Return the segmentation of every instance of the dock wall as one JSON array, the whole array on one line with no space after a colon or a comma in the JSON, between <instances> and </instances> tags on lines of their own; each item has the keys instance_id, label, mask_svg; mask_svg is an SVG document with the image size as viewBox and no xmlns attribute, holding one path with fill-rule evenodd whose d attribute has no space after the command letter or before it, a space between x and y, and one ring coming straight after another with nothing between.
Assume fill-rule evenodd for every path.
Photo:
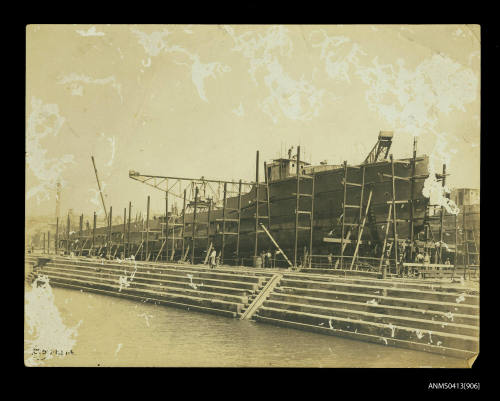
<instances>
[{"instance_id":1,"label":"dock wall","mask_svg":"<svg viewBox=\"0 0 500 401\"><path fill-rule=\"evenodd\" d=\"M56 256L49 258L42 258L27 253L25 263L34 267L34 277L47 278L51 285L115 296L237 318L247 315L250 307L252 319L259 322L377 343L386 346L394 346L435 353L465 359L475 356L479 351L479 289L439 281L392 279L381 279L376 276L358 275L353 271L335 275L309 271L305 272L282 270L221 267L213 270L204 265L150 263L131 260L114 261Z\"/></svg>"}]
</instances>

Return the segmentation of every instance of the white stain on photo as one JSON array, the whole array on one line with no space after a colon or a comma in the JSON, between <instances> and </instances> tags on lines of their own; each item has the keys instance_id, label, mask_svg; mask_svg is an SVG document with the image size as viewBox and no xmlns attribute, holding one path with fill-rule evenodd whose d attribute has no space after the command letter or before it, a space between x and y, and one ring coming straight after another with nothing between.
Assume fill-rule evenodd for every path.
<instances>
[{"instance_id":1,"label":"white stain on photo","mask_svg":"<svg viewBox=\"0 0 500 401\"><path fill-rule=\"evenodd\" d=\"M55 303L55 297L48 277L40 275L33 283L31 287L26 289L25 296L25 320L27 329L27 333L31 338L25 338L25 354L29 356L25 360L26 366L34 366L43 365L47 361L54 358L55 354L65 358L70 358L75 346L79 328L83 320L73 327L67 327L64 322L60 312Z\"/></svg>"},{"instance_id":2,"label":"white stain on photo","mask_svg":"<svg viewBox=\"0 0 500 401\"><path fill-rule=\"evenodd\" d=\"M79 74L74 72L60 78L57 83L61 85L66 85L67 88L71 90L72 95L77 96L83 96L84 92L84 88L83 84L106 85L110 84L112 88L115 89L120 98L121 102L123 102L122 92L122 86L117 80L115 76L111 76L104 78L93 78L84 74Z\"/></svg>"},{"instance_id":3,"label":"white stain on photo","mask_svg":"<svg viewBox=\"0 0 500 401\"><path fill-rule=\"evenodd\" d=\"M106 35L102 32L97 31L96 27L94 25L87 30L76 30L77 33L82 36L102 36Z\"/></svg>"},{"instance_id":4,"label":"white stain on photo","mask_svg":"<svg viewBox=\"0 0 500 401\"><path fill-rule=\"evenodd\" d=\"M32 96L31 103L31 112L28 118L26 137L26 160L27 166L37 179L39 185L28 185L28 189L26 194L26 198L36 197L38 205L41 201L52 199L50 195L55 189L59 181L63 187L65 182L62 178L62 174L69 164L74 163L74 155L68 154L51 158L47 157L48 150L42 146L43 139L50 135L57 136L66 120L59 114L59 108L57 104L46 104L40 99Z\"/></svg>"}]
</instances>

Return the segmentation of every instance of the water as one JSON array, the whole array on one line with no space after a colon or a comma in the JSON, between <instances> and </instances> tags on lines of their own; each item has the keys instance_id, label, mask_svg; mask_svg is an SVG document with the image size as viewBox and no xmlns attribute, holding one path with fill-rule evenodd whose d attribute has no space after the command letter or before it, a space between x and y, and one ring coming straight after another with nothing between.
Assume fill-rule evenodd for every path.
<instances>
[{"instance_id":1,"label":"water","mask_svg":"<svg viewBox=\"0 0 500 401\"><path fill-rule=\"evenodd\" d=\"M53 302L59 311L63 324L72 328L78 325L74 344L71 348L73 353L38 362L42 366L164 366L271 367L275 366L294 367L467 367L465 361L433 354L350 340L338 337L306 332L179 309L61 288L52 288ZM28 357L32 350L29 341L34 339L36 331L30 334L26 324L25 333L25 353ZM33 291L30 287L26 287L26 292Z\"/></svg>"}]
</instances>

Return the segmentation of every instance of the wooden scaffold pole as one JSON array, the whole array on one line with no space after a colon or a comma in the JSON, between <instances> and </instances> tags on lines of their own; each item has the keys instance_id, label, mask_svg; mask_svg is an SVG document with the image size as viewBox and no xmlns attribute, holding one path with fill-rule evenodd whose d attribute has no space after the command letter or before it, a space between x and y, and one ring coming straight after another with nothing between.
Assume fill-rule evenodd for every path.
<instances>
[{"instance_id":1,"label":"wooden scaffold pole","mask_svg":"<svg viewBox=\"0 0 500 401\"><path fill-rule=\"evenodd\" d=\"M240 238L240 234L241 214L241 199L242 185L242 181L240 178L239 182L238 191L238 221L237 234L236 255L237 260L239 260L239 256Z\"/></svg>"},{"instance_id":2,"label":"wooden scaffold pole","mask_svg":"<svg viewBox=\"0 0 500 401\"><path fill-rule=\"evenodd\" d=\"M397 227L396 206L395 208L396 196L395 182L394 165L394 161L392 153L390 156L391 165L392 183L392 210L393 232L393 240L394 254L396 269L396 274L400 273L399 272L398 255L398 244Z\"/></svg>"},{"instance_id":3,"label":"wooden scaffold pole","mask_svg":"<svg viewBox=\"0 0 500 401\"><path fill-rule=\"evenodd\" d=\"M346 202L347 190L347 161L343 161L344 177L343 182L344 186L343 191L342 216L341 239L341 245L340 268L343 269L344 249L345 224L346 210L345 206Z\"/></svg>"},{"instance_id":4,"label":"wooden scaffold pole","mask_svg":"<svg viewBox=\"0 0 500 401\"><path fill-rule=\"evenodd\" d=\"M208 207L207 220L207 256L209 251L211 242L210 241L210 222L211 216L212 204L211 199Z\"/></svg>"},{"instance_id":5,"label":"wooden scaffold pole","mask_svg":"<svg viewBox=\"0 0 500 401\"><path fill-rule=\"evenodd\" d=\"M256 197L255 201L256 206L255 223L255 234L254 253L254 257L256 258L258 254L258 245L259 223L259 151L257 151L256 154L256 182L255 186L256 190Z\"/></svg>"},{"instance_id":6,"label":"wooden scaffold pole","mask_svg":"<svg viewBox=\"0 0 500 401\"><path fill-rule=\"evenodd\" d=\"M145 258L147 262L149 259L149 226L150 206L150 196L148 195L147 199L147 203L146 222L146 244L145 251L146 253Z\"/></svg>"},{"instance_id":7,"label":"wooden scaffold pole","mask_svg":"<svg viewBox=\"0 0 500 401\"><path fill-rule=\"evenodd\" d=\"M196 226L197 210L197 206L198 194L199 190L197 186L195 188L194 210L193 214L192 233L192 238L191 243L192 241L192 246L191 255L192 255L191 259L191 263L195 265L195 240Z\"/></svg>"},{"instance_id":8,"label":"wooden scaffold pole","mask_svg":"<svg viewBox=\"0 0 500 401\"><path fill-rule=\"evenodd\" d=\"M108 223L108 239L107 254L108 260L111 256L112 240L112 206L110 206L109 216Z\"/></svg>"},{"instance_id":9,"label":"wooden scaffold pole","mask_svg":"<svg viewBox=\"0 0 500 401\"><path fill-rule=\"evenodd\" d=\"M55 251L56 255L58 255L59 239L59 217L57 217L56 220L56 226L55 243Z\"/></svg>"},{"instance_id":10,"label":"wooden scaffold pole","mask_svg":"<svg viewBox=\"0 0 500 401\"><path fill-rule=\"evenodd\" d=\"M125 257L125 252L126 232L127 214L127 210L125 206L124 210L123 227L122 240L122 244L123 260Z\"/></svg>"},{"instance_id":11,"label":"wooden scaffold pole","mask_svg":"<svg viewBox=\"0 0 500 401\"><path fill-rule=\"evenodd\" d=\"M165 245L165 260L168 261L168 252L169 248L168 244L169 232L169 227L168 206L168 199L169 201L168 194L168 190L167 190L165 194ZM168 189L168 179L166 182L167 188ZM174 228L175 230L175 225Z\"/></svg>"},{"instance_id":12,"label":"wooden scaffold pole","mask_svg":"<svg viewBox=\"0 0 500 401\"><path fill-rule=\"evenodd\" d=\"M454 264L451 280L453 281L457 264L458 264L458 213L454 215L455 233L455 250L454 261L453 266Z\"/></svg>"},{"instance_id":13,"label":"wooden scaffold pole","mask_svg":"<svg viewBox=\"0 0 500 401\"><path fill-rule=\"evenodd\" d=\"M443 205L441 205L440 216L440 223L439 238L438 259L438 263L441 264L442 262L442 247L444 231L443 229L444 221L444 211L445 209ZM443 164L442 181L443 193L444 189L446 180L446 164Z\"/></svg>"},{"instance_id":14,"label":"wooden scaffold pole","mask_svg":"<svg viewBox=\"0 0 500 401\"><path fill-rule=\"evenodd\" d=\"M383 263L385 254L385 250L387 245L387 239L389 231L390 223L390 219L392 211L393 203L390 203L386 221L385 224L385 234L383 243L381 256L380 260L379 269L382 273L383 272L385 278L385 267L383 270Z\"/></svg>"},{"instance_id":15,"label":"wooden scaffold pole","mask_svg":"<svg viewBox=\"0 0 500 401\"><path fill-rule=\"evenodd\" d=\"M222 220L222 242L221 255L220 259L222 265L224 262L225 240L225 231L226 225L225 227L226 209L227 189L227 182L224 183L223 192L223 199Z\"/></svg>"},{"instance_id":16,"label":"wooden scaffold pole","mask_svg":"<svg viewBox=\"0 0 500 401\"><path fill-rule=\"evenodd\" d=\"M182 233L181 237L182 241L182 249L181 258L185 257L184 256L185 248L185 223L186 203L186 189L184 189L182 216Z\"/></svg>"},{"instance_id":17,"label":"wooden scaffold pole","mask_svg":"<svg viewBox=\"0 0 500 401\"><path fill-rule=\"evenodd\" d=\"M296 199L295 220L295 224L294 229L295 227L294 244L294 267L298 266L297 265L298 240L299 221L300 191L300 146L297 146L296 170Z\"/></svg>"},{"instance_id":18,"label":"wooden scaffold pole","mask_svg":"<svg viewBox=\"0 0 500 401\"><path fill-rule=\"evenodd\" d=\"M84 218L83 213L80 217L79 226L79 232L80 250L79 254L80 256L82 255L84 243L83 238L83 222Z\"/></svg>"},{"instance_id":19,"label":"wooden scaffold pole","mask_svg":"<svg viewBox=\"0 0 500 401\"><path fill-rule=\"evenodd\" d=\"M310 269L312 266L313 244L314 213L315 190L315 177L313 174L313 177L311 181L312 190L311 191L311 205L310 226L310 231L309 252L309 263L308 265Z\"/></svg>"},{"instance_id":20,"label":"wooden scaffold pole","mask_svg":"<svg viewBox=\"0 0 500 401\"><path fill-rule=\"evenodd\" d=\"M70 249L70 215L68 211L67 223L66 232L66 250L68 255L69 255Z\"/></svg>"},{"instance_id":21,"label":"wooden scaffold pole","mask_svg":"<svg viewBox=\"0 0 500 401\"><path fill-rule=\"evenodd\" d=\"M411 173L412 175L410 181L410 198L408 202L409 206L409 230L410 242L409 259L411 263L413 261L414 249L415 248L414 243L414 194L415 182L416 166L417 144L417 139L418 138L414 137L413 148L413 155L411 163Z\"/></svg>"},{"instance_id":22,"label":"wooden scaffold pole","mask_svg":"<svg viewBox=\"0 0 500 401\"><path fill-rule=\"evenodd\" d=\"M97 219L97 215L95 211L94 210L93 221L92 239L92 245L91 256L93 255L95 246L95 238Z\"/></svg>"},{"instance_id":23,"label":"wooden scaffold pole","mask_svg":"<svg viewBox=\"0 0 500 401\"><path fill-rule=\"evenodd\" d=\"M464 281L466 278L466 273L468 268L469 260L468 248L466 226L466 209L465 205L462 205L463 209L463 217L462 238L462 249L463 255L464 273L464 277L463 275Z\"/></svg>"},{"instance_id":24,"label":"wooden scaffold pole","mask_svg":"<svg viewBox=\"0 0 500 401\"><path fill-rule=\"evenodd\" d=\"M132 206L130 201L129 201L128 220L127 240L127 250L125 256L126 258L128 254L129 258L131 253L130 248L130 242L131 224L131 210Z\"/></svg>"}]
</instances>

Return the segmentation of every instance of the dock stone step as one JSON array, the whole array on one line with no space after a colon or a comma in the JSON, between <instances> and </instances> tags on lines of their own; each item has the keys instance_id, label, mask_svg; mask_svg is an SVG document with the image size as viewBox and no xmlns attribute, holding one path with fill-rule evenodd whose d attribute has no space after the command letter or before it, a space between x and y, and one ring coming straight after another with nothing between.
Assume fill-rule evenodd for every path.
<instances>
[{"instance_id":1,"label":"dock stone step","mask_svg":"<svg viewBox=\"0 0 500 401\"><path fill-rule=\"evenodd\" d=\"M433 344L440 346L474 352L478 352L478 339L474 337L428 330L421 330L417 328L413 328L373 322L368 322L338 317L333 319L329 316L270 308L265 307L261 307L258 312L259 316L269 317L284 320L315 325L322 325L331 329L332 331L337 330L348 331L357 333L374 335L385 338L392 338L424 344Z\"/></svg>"},{"instance_id":2,"label":"dock stone step","mask_svg":"<svg viewBox=\"0 0 500 401\"><path fill-rule=\"evenodd\" d=\"M321 290L327 290L366 294L377 296L381 295L391 297L397 297L432 301L447 302L455 302L473 305L479 305L479 297L470 295L464 293L459 295L445 292L429 291L422 291L413 289L397 288L389 288L385 287L343 283L335 282L325 282L305 280L292 280L284 277L281 281L280 286L288 287L314 289Z\"/></svg>"},{"instance_id":3,"label":"dock stone step","mask_svg":"<svg viewBox=\"0 0 500 401\"><path fill-rule=\"evenodd\" d=\"M147 296L142 296L138 294L128 293L121 293L117 294L116 291L89 287L86 287L73 284L60 282L55 282L54 286L76 290L95 293L103 295L123 298L132 300L138 302L142 302L153 303L158 305L162 305L200 312L214 314L234 318L239 314L236 312L225 310L207 307L186 303L187 304L164 299L154 294Z\"/></svg>"},{"instance_id":4,"label":"dock stone step","mask_svg":"<svg viewBox=\"0 0 500 401\"><path fill-rule=\"evenodd\" d=\"M109 269L117 271L124 271L122 270L132 271L136 270L137 273L155 275L187 276L187 274L191 274L193 278L197 277L205 279L209 279L223 281L231 281L235 283L241 283L242 286L246 286L250 289L252 285L259 285L266 279L262 277L247 276L243 275L239 276L217 273L200 272L196 271L191 273L189 271L182 269L163 269L157 268L147 270L147 267L136 266L132 263L129 262L120 264L116 263L92 263L79 261L64 262L56 261L49 262L49 265L53 265L69 267L70 266L81 268L98 269L102 270Z\"/></svg>"},{"instance_id":5,"label":"dock stone step","mask_svg":"<svg viewBox=\"0 0 500 401\"><path fill-rule=\"evenodd\" d=\"M479 327L479 319L477 315L469 315L424 309L412 308L408 307L366 303L346 300L334 300L294 295L290 295L273 292L268 298L269 301L273 301L323 307L337 308L377 313L398 316L402 316L416 318L424 318L433 320L437 322L447 323L452 322L459 324L464 324Z\"/></svg>"},{"instance_id":6,"label":"dock stone step","mask_svg":"<svg viewBox=\"0 0 500 401\"><path fill-rule=\"evenodd\" d=\"M467 287L463 285L443 282L427 282L421 279L405 280L397 279L387 280L379 279L357 278L329 277L324 276L320 278L322 282L331 283L329 282L338 283L364 285L380 287L409 289L429 291L445 292L456 293L460 294L465 293L469 295L479 295L479 289ZM301 275L286 273L284 276L289 279L296 280L303 280L318 281L318 278Z\"/></svg>"},{"instance_id":7,"label":"dock stone step","mask_svg":"<svg viewBox=\"0 0 500 401\"><path fill-rule=\"evenodd\" d=\"M425 316L418 318L414 318L369 312L359 311L346 309L307 305L287 302L271 301L267 300L263 306L269 308L286 310L316 314L326 315L335 318L344 318L387 324L392 324L398 326L410 327L422 330L439 331L447 333L462 334L474 337L478 337L479 333L479 328L475 326L459 324L448 322L435 321L431 319L426 319Z\"/></svg>"},{"instance_id":8,"label":"dock stone step","mask_svg":"<svg viewBox=\"0 0 500 401\"><path fill-rule=\"evenodd\" d=\"M479 315L479 307L477 306L460 303L452 303L414 299L393 297L336 291L330 291L301 288L279 286L274 289L274 293L279 293L287 295L296 295L329 300L343 300L359 302L370 304L399 306L426 310L441 311L447 313L471 315Z\"/></svg>"},{"instance_id":9,"label":"dock stone step","mask_svg":"<svg viewBox=\"0 0 500 401\"><path fill-rule=\"evenodd\" d=\"M57 283L78 285L80 287L86 287L98 289L112 290L118 296L122 293L139 295L146 298L150 296L156 296L163 300L176 302L184 304L189 304L216 309L218 309L240 313L243 303L228 302L214 298L210 299L202 298L180 294L174 294L164 293L156 291L144 289L139 289L130 287L124 288L119 292L119 285L112 284L98 283L66 278L55 277L49 278L51 285L57 285Z\"/></svg>"},{"instance_id":10,"label":"dock stone step","mask_svg":"<svg viewBox=\"0 0 500 401\"><path fill-rule=\"evenodd\" d=\"M477 356L477 352L445 347L441 344L438 346L434 344L425 344L393 338L389 338L357 332L338 330L332 330L328 327L286 320L256 315L254 315L255 321L268 324L301 330L327 335L331 335L344 337L353 340L370 342L382 346L380 347L390 346L403 348L426 352L434 353L467 360Z\"/></svg>"},{"instance_id":11,"label":"dock stone step","mask_svg":"<svg viewBox=\"0 0 500 401\"><path fill-rule=\"evenodd\" d=\"M201 286L201 285L192 284L188 281L184 282L179 281L161 280L147 280L135 277L132 282L135 284L150 284L160 286L183 288L187 290L197 287L202 288L205 292L209 292L234 295L246 296L253 291L250 290L220 286L206 285ZM73 271L66 269L60 269L46 266L40 271L44 274L56 274L71 278L71 277L88 279L92 278L96 280L104 280L109 282L118 283L120 275L111 275L105 272L89 272ZM128 277L129 280L131 276L122 276L124 277Z\"/></svg>"},{"instance_id":12,"label":"dock stone step","mask_svg":"<svg viewBox=\"0 0 500 401\"><path fill-rule=\"evenodd\" d=\"M301 268L299 272L304 273L322 275L329 275L342 276L363 277L376 278L381 275L379 272L373 272L356 270L336 269L332 269L324 268L326 269L316 268Z\"/></svg>"}]
</instances>

